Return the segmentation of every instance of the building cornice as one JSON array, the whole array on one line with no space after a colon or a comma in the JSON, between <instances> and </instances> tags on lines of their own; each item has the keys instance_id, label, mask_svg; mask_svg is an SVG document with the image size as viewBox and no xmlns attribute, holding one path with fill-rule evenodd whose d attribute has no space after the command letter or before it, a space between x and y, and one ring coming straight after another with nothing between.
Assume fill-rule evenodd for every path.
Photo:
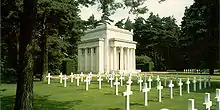
<instances>
[{"instance_id":1,"label":"building cornice","mask_svg":"<svg viewBox=\"0 0 220 110\"><path fill-rule=\"evenodd\" d=\"M104 38L95 38L93 39L86 40L84 41L80 41L79 44L89 43L93 42L104 41Z\"/></svg>"},{"instance_id":2,"label":"building cornice","mask_svg":"<svg viewBox=\"0 0 220 110\"><path fill-rule=\"evenodd\" d=\"M92 29L85 31L85 34L94 33L94 32L106 30L107 31L108 30L112 31L126 34L133 35L133 32L131 32L127 30L121 29L115 26L110 25L106 24L104 24L99 26L98 26L94 29Z\"/></svg>"},{"instance_id":3,"label":"building cornice","mask_svg":"<svg viewBox=\"0 0 220 110\"><path fill-rule=\"evenodd\" d=\"M128 43L135 44L137 44L137 42L133 41L125 40L116 38L112 38L112 39L109 40L111 41L115 41Z\"/></svg>"}]
</instances>

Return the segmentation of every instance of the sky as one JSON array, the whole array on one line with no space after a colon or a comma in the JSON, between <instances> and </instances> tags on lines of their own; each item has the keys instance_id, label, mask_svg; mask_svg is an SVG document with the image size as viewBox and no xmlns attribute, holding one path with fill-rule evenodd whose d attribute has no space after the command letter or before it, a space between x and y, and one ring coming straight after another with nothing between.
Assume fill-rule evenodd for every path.
<instances>
[{"instance_id":1,"label":"sky","mask_svg":"<svg viewBox=\"0 0 220 110\"><path fill-rule=\"evenodd\" d=\"M160 0L147 0L146 4L149 10L148 13L147 13L143 15L139 15L145 18L147 18L148 17L150 12L154 12L152 13L157 14L161 17L165 17L172 16L176 19L177 22L175 22L179 25L181 24L182 18L184 15L185 7L188 7L193 4L194 0L167 0L161 3L161 4L157 2ZM81 19L86 20L94 13L95 19L100 20L102 14L101 11L97 11L98 5L95 5L87 8L85 7L81 7L81 11L80 15ZM111 24L115 24L118 21L124 18L127 19L128 16L132 21L135 19L135 15L129 14L128 11L130 10L126 9L118 9L115 14L109 17L115 21Z\"/></svg>"}]
</instances>

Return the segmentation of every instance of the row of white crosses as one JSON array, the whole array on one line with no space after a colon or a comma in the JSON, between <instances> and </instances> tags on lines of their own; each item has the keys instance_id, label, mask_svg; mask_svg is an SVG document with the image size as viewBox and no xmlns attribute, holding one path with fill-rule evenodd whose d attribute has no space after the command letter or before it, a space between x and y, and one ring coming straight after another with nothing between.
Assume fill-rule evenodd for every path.
<instances>
[{"instance_id":1,"label":"row of white crosses","mask_svg":"<svg viewBox=\"0 0 220 110\"><path fill-rule=\"evenodd\" d=\"M149 81L149 88L147 87L147 83L145 83L144 87L142 90L142 85L143 79L142 81L141 76L138 76L138 82L140 86L140 91L144 92L145 96L145 106L147 106L148 105L147 100L147 94L150 90L151 88L151 84L152 80L151 77L153 76L149 76L148 83ZM127 93L124 92L124 96L128 97L127 98L126 106L127 110L129 110L129 93L130 95L132 94L131 87L132 81L131 79L132 77L130 73L128 78L127 85ZM161 102L161 92L163 88L163 86L161 86L161 82L158 74L156 81L157 80L158 97L158 101ZM121 82L122 83L118 82L118 78L117 77L114 83L115 87L115 94L118 95L118 86L120 83L122 87L122 85L124 78L121 74L120 76L120 80ZM87 92L88 90L88 85L89 85L92 78L92 73L90 72L91 73L87 76L85 81L84 81L86 85L85 88ZM171 79L169 85L170 91L170 95L171 99L173 98L173 94L172 89L174 86L174 84L173 84ZM101 81L103 81L103 79L101 77L100 73L99 73L97 81L99 81L99 89L101 89ZM110 74L110 78L107 79L111 81L110 87L111 86L112 88L114 78L114 74ZM182 96L182 86L183 84L181 79L180 79L178 84L180 87L180 96ZM187 90L189 94L189 83L190 85L189 77L186 82L187 86ZM77 86L79 86L79 83L80 75L78 75L75 77L77 80ZM66 87L66 75L64 75L64 87ZM48 78L50 78L50 74L48 74ZM73 77L71 73L71 78ZM60 77L62 75L61 73ZM196 81L192 81L195 82L197 82ZM72 78L71 81L72 83ZM195 80L195 78L193 79ZM62 81L61 82L62 84Z\"/></svg>"},{"instance_id":2,"label":"row of white crosses","mask_svg":"<svg viewBox=\"0 0 220 110\"><path fill-rule=\"evenodd\" d=\"M92 77L92 73L90 72L85 81L86 85L86 92L88 89L88 85L90 84ZM173 98L173 94L172 89L174 87L174 83L173 85L172 80L170 80L169 89L170 87L170 95L171 99ZM60 79L60 83L62 83L62 78L64 81L64 87L66 87L66 81L68 78L67 79L65 74L63 79L62 77L63 77L62 73L59 75ZM117 93L118 89L118 84L121 84L122 87L124 78L121 74L120 77L120 81L122 82L117 84L118 80L115 82L116 84L117 82L116 89L116 94L119 94ZM138 80L140 91L142 90L142 85L143 79L142 81L141 76L138 76L139 79ZM83 73L80 73L82 74L76 76L75 78L77 82L76 82L78 87L79 85L79 83L80 75L82 80ZM109 80L111 81L110 86L111 87L113 87L114 74L110 74L110 76ZM189 89L190 85L189 77L186 82L187 86L187 93L190 93L190 87ZM182 84L181 80L180 78L178 85L180 86L180 96L182 96L182 88L183 82ZM101 75L99 72L99 79L96 80L99 81L99 89L101 89L101 81L103 81L103 79L101 79ZM131 78L132 77L130 73L129 76L127 83L128 84L131 86L132 81ZM152 80L150 75L148 80L149 84L149 88L151 88L151 84ZM193 81L194 85L194 91L196 91L196 80L195 76ZM159 81L160 81L159 75L158 74L156 79L157 81L157 85L159 85ZM52 76L51 77L49 73L48 74L48 84L50 84L50 79ZM206 77L204 77L204 88L206 88ZM73 76L72 72L70 76L71 78L71 82L73 82ZM200 77L200 90L201 88L201 75ZM209 79L209 86L211 86L210 81L210 76ZM166 81L165 79L164 85L166 86ZM160 95L159 97L161 97ZM166 77L165 78L166 80Z\"/></svg>"},{"instance_id":3,"label":"row of white crosses","mask_svg":"<svg viewBox=\"0 0 220 110\"><path fill-rule=\"evenodd\" d=\"M204 101L203 105L205 106L205 110L210 110L212 105L212 101L210 101L210 93L205 93ZM215 96L216 102L216 110L220 110L220 89L216 89L216 98ZM195 99L188 99L188 110L196 110L198 109L195 109L194 100Z\"/></svg>"},{"instance_id":4,"label":"row of white crosses","mask_svg":"<svg viewBox=\"0 0 220 110\"><path fill-rule=\"evenodd\" d=\"M114 73L112 74L105 74L106 76L106 80L109 82L110 79L110 87L113 87L114 84L116 87L115 86L116 90L116 95L118 95L118 86L120 83L122 87L123 86L123 82L124 78L121 74L120 79L121 82L118 82L118 78L116 76L116 79L113 85L113 82L115 74ZM84 81L86 84L85 83L86 87L86 91L88 91L88 86L90 83L92 75L90 75L92 74L88 75L86 80ZM96 76L98 77L97 81L99 82L99 89L101 89L101 84L103 80L100 73Z\"/></svg>"},{"instance_id":5,"label":"row of white crosses","mask_svg":"<svg viewBox=\"0 0 220 110\"><path fill-rule=\"evenodd\" d=\"M197 73L201 71L200 69L184 69L184 72L197 72Z\"/></svg>"},{"instance_id":6,"label":"row of white crosses","mask_svg":"<svg viewBox=\"0 0 220 110\"><path fill-rule=\"evenodd\" d=\"M161 82L159 76L159 74L156 79L157 81L158 96L158 101L161 102L161 92L163 88L163 86L161 86ZM170 97L172 100L173 96L173 89L174 85L171 79L170 82L168 86L170 89ZM179 88L179 93L181 97L182 95L182 87L183 85L182 80L180 77L178 84ZM188 77L186 82L187 88L187 92L189 95L190 91L190 81ZM194 91L196 91L196 80L195 76L193 81L194 85ZM149 77L150 82L151 80L150 75ZM209 84L211 87L210 83L210 79L209 82ZM166 80L164 83L166 84ZM204 83L206 83L205 81ZM201 84L201 81L200 82Z\"/></svg>"},{"instance_id":7,"label":"row of white crosses","mask_svg":"<svg viewBox=\"0 0 220 110\"><path fill-rule=\"evenodd\" d=\"M60 80L60 83L63 83L62 79L63 81L64 79L64 87L66 87L66 82L68 78L67 79L66 75L64 75L63 76L62 71L59 76ZM81 77L81 81L83 80L83 76L84 76L82 72L79 76L77 73L76 78L75 76L77 86L79 86L79 82L81 82L79 81ZM46 76L48 79L48 84L50 84L50 79L53 77L49 74L51 73L48 73L48 76ZM74 76L72 72L70 76L71 80L71 84L73 81Z\"/></svg>"}]
</instances>

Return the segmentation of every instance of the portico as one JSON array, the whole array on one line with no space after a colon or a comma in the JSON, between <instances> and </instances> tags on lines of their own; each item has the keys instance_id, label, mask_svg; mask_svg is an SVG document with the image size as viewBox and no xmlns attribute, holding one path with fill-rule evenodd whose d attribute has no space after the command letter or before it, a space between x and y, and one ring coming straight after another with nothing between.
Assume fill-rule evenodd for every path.
<instances>
[{"instance_id":1,"label":"portico","mask_svg":"<svg viewBox=\"0 0 220 110\"><path fill-rule=\"evenodd\" d=\"M81 37L81 41L79 45L78 46L78 71L81 72L100 72L100 73L116 71L114 72L135 72L136 68L135 62L135 56L136 42L133 41L133 32L117 28L117 27L106 24L102 24L104 25L99 26L96 28L85 32L85 36Z\"/></svg>"}]
</instances>

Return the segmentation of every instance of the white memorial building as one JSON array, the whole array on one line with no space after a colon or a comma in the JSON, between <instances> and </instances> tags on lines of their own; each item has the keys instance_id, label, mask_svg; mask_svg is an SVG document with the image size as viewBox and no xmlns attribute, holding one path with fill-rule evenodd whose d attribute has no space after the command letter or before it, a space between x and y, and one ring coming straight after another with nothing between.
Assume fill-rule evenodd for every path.
<instances>
[{"instance_id":1,"label":"white memorial building","mask_svg":"<svg viewBox=\"0 0 220 110\"><path fill-rule=\"evenodd\" d=\"M89 30L85 31L85 35L81 37L81 41L78 46L78 72L91 72L98 73L96 72L104 73L109 72L107 73L116 72L123 72L127 73L132 72L130 73L136 72L136 64L135 55L136 43L138 42L133 41L133 32L126 30L115 27L117 26L112 26L107 24L103 24L103 25L98 26L94 29Z\"/></svg>"}]
</instances>

